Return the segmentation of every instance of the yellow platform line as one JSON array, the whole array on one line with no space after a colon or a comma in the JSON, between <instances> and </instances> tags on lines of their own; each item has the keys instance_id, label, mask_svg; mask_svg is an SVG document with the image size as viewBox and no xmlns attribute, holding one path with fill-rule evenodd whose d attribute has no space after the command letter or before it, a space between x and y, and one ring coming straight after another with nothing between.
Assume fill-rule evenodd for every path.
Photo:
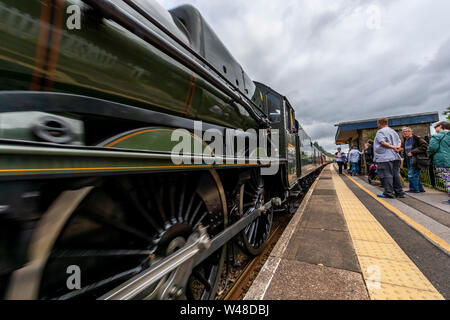
<instances>
[{"instance_id":1,"label":"yellow platform line","mask_svg":"<svg viewBox=\"0 0 450 320\"><path fill-rule=\"evenodd\" d=\"M337 174L332 166L332 177L337 194L352 240L371 300L444 300L443 297L404 252L383 227Z\"/></svg>"},{"instance_id":2,"label":"yellow platform line","mask_svg":"<svg viewBox=\"0 0 450 320\"><path fill-rule=\"evenodd\" d=\"M422 234L437 245L442 248L448 252L450 252L450 244L446 241L423 226L386 201L378 197L372 192L363 186L351 177L347 176L348 178L360 188L396 215L402 220L410 226Z\"/></svg>"}]
</instances>

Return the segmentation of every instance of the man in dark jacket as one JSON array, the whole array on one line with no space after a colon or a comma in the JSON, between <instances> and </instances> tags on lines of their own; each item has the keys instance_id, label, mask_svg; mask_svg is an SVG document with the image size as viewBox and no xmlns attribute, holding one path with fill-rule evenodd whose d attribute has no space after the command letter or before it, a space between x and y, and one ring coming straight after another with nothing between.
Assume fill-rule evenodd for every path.
<instances>
[{"instance_id":1,"label":"man in dark jacket","mask_svg":"<svg viewBox=\"0 0 450 320\"><path fill-rule=\"evenodd\" d=\"M404 158L405 160L404 165L408 170L408 175L410 184L410 188L409 193L418 193L425 192L420 180L420 175L421 169L418 160L418 156L427 157L428 144L423 138L413 134L413 131L409 128L403 128L403 135L404 139L402 145L402 149L404 153Z\"/></svg>"}]
</instances>

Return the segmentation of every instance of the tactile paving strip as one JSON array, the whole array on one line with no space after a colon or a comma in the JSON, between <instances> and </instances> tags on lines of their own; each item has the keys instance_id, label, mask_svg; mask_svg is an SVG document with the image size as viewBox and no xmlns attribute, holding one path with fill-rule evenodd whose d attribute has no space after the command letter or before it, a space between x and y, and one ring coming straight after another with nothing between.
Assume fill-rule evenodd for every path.
<instances>
[{"instance_id":1,"label":"tactile paving strip","mask_svg":"<svg viewBox=\"0 0 450 320\"><path fill-rule=\"evenodd\" d=\"M359 260L361 264L368 267L362 269L365 281L374 279L374 274L378 272L381 282L387 284L395 285L403 287L412 288L419 290L432 291L431 285L424 275L420 271L410 260L406 262L406 259L398 260L392 260L361 256Z\"/></svg>"},{"instance_id":2,"label":"tactile paving strip","mask_svg":"<svg viewBox=\"0 0 450 320\"><path fill-rule=\"evenodd\" d=\"M395 300L439 300L443 299L439 293L435 292L426 291L410 288L393 285L382 283L380 288L377 290L372 290L370 294L372 300L388 300L386 299Z\"/></svg>"},{"instance_id":3,"label":"tactile paving strip","mask_svg":"<svg viewBox=\"0 0 450 320\"><path fill-rule=\"evenodd\" d=\"M352 227L348 225L349 230L351 236L353 240L361 240L374 242L376 243L393 244L394 242L393 240L388 238L383 234L380 232L376 230L363 230L350 228Z\"/></svg>"},{"instance_id":4,"label":"tactile paving strip","mask_svg":"<svg viewBox=\"0 0 450 320\"><path fill-rule=\"evenodd\" d=\"M342 208L361 268L371 299L376 300L444 300L442 296L403 251L382 226L347 186L332 167L332 175L339 201Z\"/></svg>"},{"instance_id":5,"label":"tactile paving strip","mask_svg":"<svg viewBox=\"0 0 450 320\"><path fill-rule=\"evenodd\" d=\"M409 258L404 255L403 251L399 249L398 245L391 243L382 243L363 240L357 240L353 239L353 242L358 255L360 256L373 257L377 257L382 259L398 261L409 261Z\"/></svg>"}]
</instances>

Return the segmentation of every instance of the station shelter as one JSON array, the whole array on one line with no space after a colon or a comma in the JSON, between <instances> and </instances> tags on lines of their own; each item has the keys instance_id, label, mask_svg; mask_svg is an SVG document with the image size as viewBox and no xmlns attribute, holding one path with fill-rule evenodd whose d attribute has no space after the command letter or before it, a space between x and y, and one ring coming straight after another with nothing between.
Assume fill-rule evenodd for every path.
<instances>
[{"instance_id":1,"label":"station shelter","mask_svg":"<svg viewBox=\"0 0 450 320\"><path fill-rule=\"evenodd\" d=\"M363 151L368 140L374 140L377 130L377 119L364 120L347 122L343 122L336 125L338 127L335 140L337 145L341 145L358 146L359 150ZM398 132L402 139L402 129L405 127L410 127L416 135L420 136L429 141L431 134L431 124L435 123L439 121L439 112L430 112L428 113L414 114L389 117L389 126ZM366 167L365 162L365 157L361 157L361 167L364 173Z\"/></svg>"}]
</instances>

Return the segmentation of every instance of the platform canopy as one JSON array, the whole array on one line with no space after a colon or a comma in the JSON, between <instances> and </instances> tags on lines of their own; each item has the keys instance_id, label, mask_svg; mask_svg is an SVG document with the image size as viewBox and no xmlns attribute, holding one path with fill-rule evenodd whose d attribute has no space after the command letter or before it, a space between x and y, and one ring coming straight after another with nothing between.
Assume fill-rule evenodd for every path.
<instances>
[{"instance_id":1,"label":"platform canopy","mask_svg":"<svg viewBox=\"0 0 450 320\"><path fill-rule=\"evenodd\" d=\"M336 125L338 127L336 135L336 144L341 145L346 144L350 141L354 140L359 135L358 131L363 130L369 130L377 128L377 119L369 119L365 120L346 122L340 123ZM393 127L404 126L408 126L420 124L431 124L439 121L439 112L432 112L426 113L416 114L388 117L389 121L389 126Z\"/></svg>"}]
</instances>

